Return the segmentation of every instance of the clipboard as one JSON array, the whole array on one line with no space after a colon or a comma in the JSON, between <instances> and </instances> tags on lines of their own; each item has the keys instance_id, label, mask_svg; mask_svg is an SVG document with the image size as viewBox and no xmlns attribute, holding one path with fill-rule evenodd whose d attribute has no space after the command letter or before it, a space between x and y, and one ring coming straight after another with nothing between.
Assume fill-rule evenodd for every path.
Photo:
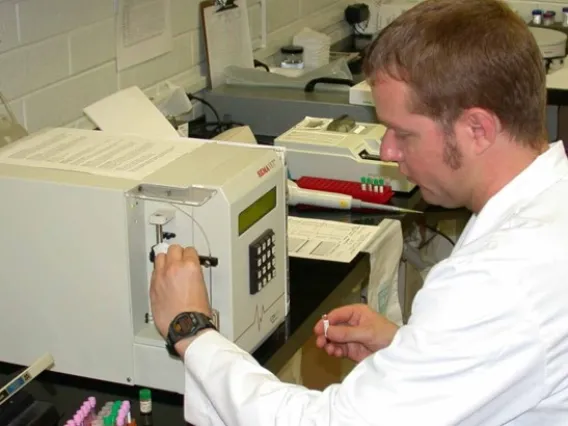
<instances>
[{"instance_id":1,"label":"clipboard","mask_svg":"<svg viewBox=\"0 0 568 426\"><path fill-rule=\"evenodd\" d=\"M238 7L238 6L235 2L235 0L214 0L213 2L214 4L217 8L217 13L226 10Z\"/></svg>"},{"instance_id":2,"label":"clipboard","mask_svg":"<svg viewBox=\"0 0 568 426\"><path fill-rule=\"evenodd\" d=\"M235 66L254 69L254 62L248 15L248 10L246 6L246 0L208 0L200 2L200 12L208 66L209 87L214 88L225 83L224 71L227 66Z\"/></svg>"}]
</instances>

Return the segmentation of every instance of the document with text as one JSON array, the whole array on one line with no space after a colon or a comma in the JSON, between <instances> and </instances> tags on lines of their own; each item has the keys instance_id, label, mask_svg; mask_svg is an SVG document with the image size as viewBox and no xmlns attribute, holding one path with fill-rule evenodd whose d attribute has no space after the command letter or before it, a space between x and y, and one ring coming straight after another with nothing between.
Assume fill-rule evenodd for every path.
<instances>
[{"instance_id":1,"label":"document with text","mask_svg":"<svg viewBox=\"0 0 568 426\"><path fill-rule=\"evenodd\" d=\"M356 257L359 252L364 251L372 240L377 237L380 230L378 226L360 225L334 221L293 217L291 215L288 219L288 252L291 257L307 258L349 263Z\"/></svg>"},{"instance_id":2,"label":"document with text","mask_svg":"<svg viewBox=\"0 0 568 426\"><path fill-rule=\"evenodd\" d=\"M97 131L61 128L54 128L32 136L0 151L0 163L81 172L105 176L137 180L141 180L186 153L196 148L196 144L166 140L152 140L130 135L118 135Z\"/></svg>"}]
</instances>

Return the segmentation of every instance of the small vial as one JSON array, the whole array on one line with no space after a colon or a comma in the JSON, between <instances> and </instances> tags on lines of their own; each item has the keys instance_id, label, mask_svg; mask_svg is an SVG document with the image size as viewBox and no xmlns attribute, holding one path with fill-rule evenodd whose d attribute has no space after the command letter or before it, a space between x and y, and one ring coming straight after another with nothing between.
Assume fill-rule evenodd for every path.
<instances>
[{"instance_id":1,"label":"small vial","mask_svg":"<svg viewBox=\"0 0 568 426\"><path fill-rule=\"evenodd\" d=\"M74 415L73 420L77 426L83 426L83 419L82 415L80 411L79 411Z\"/></svg>"},{"instance_id":2,"label":"small vial","mask_svg":"<svg viewBox=\"0 0 568 426\"><path fill-rule=\"evenodd\" d=\"M379 191L382 195L384 192L384 179L380 178L378 183L379 185Z\"/></svg>"},{"instance_id":3,"label":"small vial","mask_svg":"<svg viewBox=\"0 0 568 426\"><path fill-rule=\"evenodd\" d=\"M110 414L112 407L112 402L107 402L102 408L100 412L101 416L101 417L105 417L109 414Z\"/></svg>"},{"instance_id":4,"label":"small vial","mask_svg":"<svg viewBox=\"0 0 568 426\"><path fill-rule=\"evenodd\" d=\"M141 389L139 393L140 415L141 421L141 425L146 426L153 426L152 411L152 404L151 393L150 389Z\"/></svg>"},{"instance_id":5,"label":"small vial","mask_svg":"<svg viewBox=\"0 0 568 426\"><path fill-rule=\"evenodd\" d=\"M128 413L128 408L124 406L121 406L120 411L119 409L118 417L120 417L124 419L126 425L127 421Z\"/></svg>"},{"instance_id":6,"label":"small vial","mask_svg":"<svg viewBox=\"0 0 568 426\"><path fill-rule=\"evenodd\" d=\"M90 425L91 417L91 413L90 406L87 401L82 405L81 409L81 413L84 420L84 424L87 426Z\"/></svg>"},{"instance_id":7,"label":"small vial","mask_svg":"<svg viewBox=\"0 0 568 426\"><path fill-rule=\"evenodd\" d=\"M323 314L325 315L322 315L323 324L324 328L324 335L327 339L327 334L329 326L329 321L327 317L327 314Z\"/></svg>"},{"instance_id":8,"label":"small vial","mask_svg":"<svg viewBox=\"0 0 568 426\"><path fill-rule=\"evenodd\" d=\"M542 23L542 16L543 14L542 10L538 9L536 9L532 11L532 23L536 25L541 25Z\"/></svg>"},{"instance_id":9,"label":"small vial","mask_svg":"<svg viewBox=\"0 0 568 426\"><path fill-rule=\"evenodd\" d=\"M362 191L366 191L366 179L365 177L361 177L360 182L361 180L361 189Z\"/></svg>"},{"instance_id":10,"label":"small vial","mask_svg":"<svg viewBox=\"0 0 568 426\"><path fill-rule=\"evenodd\" d=\"M128 401L124 401L123 406L123 408L126 412L127 423L130 424L132 421L131 413L131 409L130 402Z\"/></svg>"},{"instance_id":11,"label":"small vial","mask_svg":"<svg viewBox=\"0 0 568 426\"><path fill-rule=\"evenodd\" d=\"M290 69L303 69L304 65L303 54L304 50L302 46L296 46L292 45L280 48L282 57L281 62L281 68Z\"/></svg>"},{"instance_id":12,"label":"small vial","mask_svg":"<svg viewBox=\"0 0 568 426\"><path fill-rule=\"evenodd\" d=\"M93 396L91 396L87 398L87 402L90 410L91 415L91 419L95 419L96 415L96 398Z\"/></svg>"},{"instance_id":13,"label":"small vial","mask_svg":"<svg viewBox=\"0 0 568 426\"><path fill-rule=\"evenodd\" d=\"M375 193L379 191L379 181L378 179L374 179L373 184L373 190Z\"/></svg>"},{"instance_id":14,"label":"small vial","mask_svg":"<svg viewBox=\"0 0 568 426\"><path fill-rule=\"evenodd\" d=\"M546 11L543 15L543 23L545 26L549 26L554 24L555 22L555 17L556 13L553 11Z\"/></svg>"}]
</instances>

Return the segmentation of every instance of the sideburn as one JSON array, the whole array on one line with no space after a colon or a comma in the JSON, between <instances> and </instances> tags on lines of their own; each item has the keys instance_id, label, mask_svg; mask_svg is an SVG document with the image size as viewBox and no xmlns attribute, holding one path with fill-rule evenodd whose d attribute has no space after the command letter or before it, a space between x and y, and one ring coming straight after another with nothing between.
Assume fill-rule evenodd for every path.
<instances>
[{"instance_id":1,"label":"sideburn","mask_svg":"<svg viewBox=\"0 0 568 426\"><path fill-rule=\"evenodd\" d=\"M462 153L459 148L456 141L452 136L447 136L444 143L443 160L445 164L449 166L453 171L457 170L461 168L462 162Z\"/></svg>"}]
</instances>

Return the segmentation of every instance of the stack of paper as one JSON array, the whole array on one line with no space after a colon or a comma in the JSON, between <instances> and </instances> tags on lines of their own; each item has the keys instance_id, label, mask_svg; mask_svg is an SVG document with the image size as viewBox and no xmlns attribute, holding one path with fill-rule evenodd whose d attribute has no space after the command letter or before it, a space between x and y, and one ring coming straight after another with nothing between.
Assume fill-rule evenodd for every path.
<instances>
[{"instance_id":1,"label":"stack of paper","mask_svg":"<svg viewBox=\"0 0 568 426\"><path fill-rule=\"evenodd\" d=\"M297 46L302 46L304 50L304 61L305 67L314 69L329 64L331 40L329 36L318 32L308 28L305 28L295 36L294 35L293 44Z\"/></svg>"}]
</instances>

